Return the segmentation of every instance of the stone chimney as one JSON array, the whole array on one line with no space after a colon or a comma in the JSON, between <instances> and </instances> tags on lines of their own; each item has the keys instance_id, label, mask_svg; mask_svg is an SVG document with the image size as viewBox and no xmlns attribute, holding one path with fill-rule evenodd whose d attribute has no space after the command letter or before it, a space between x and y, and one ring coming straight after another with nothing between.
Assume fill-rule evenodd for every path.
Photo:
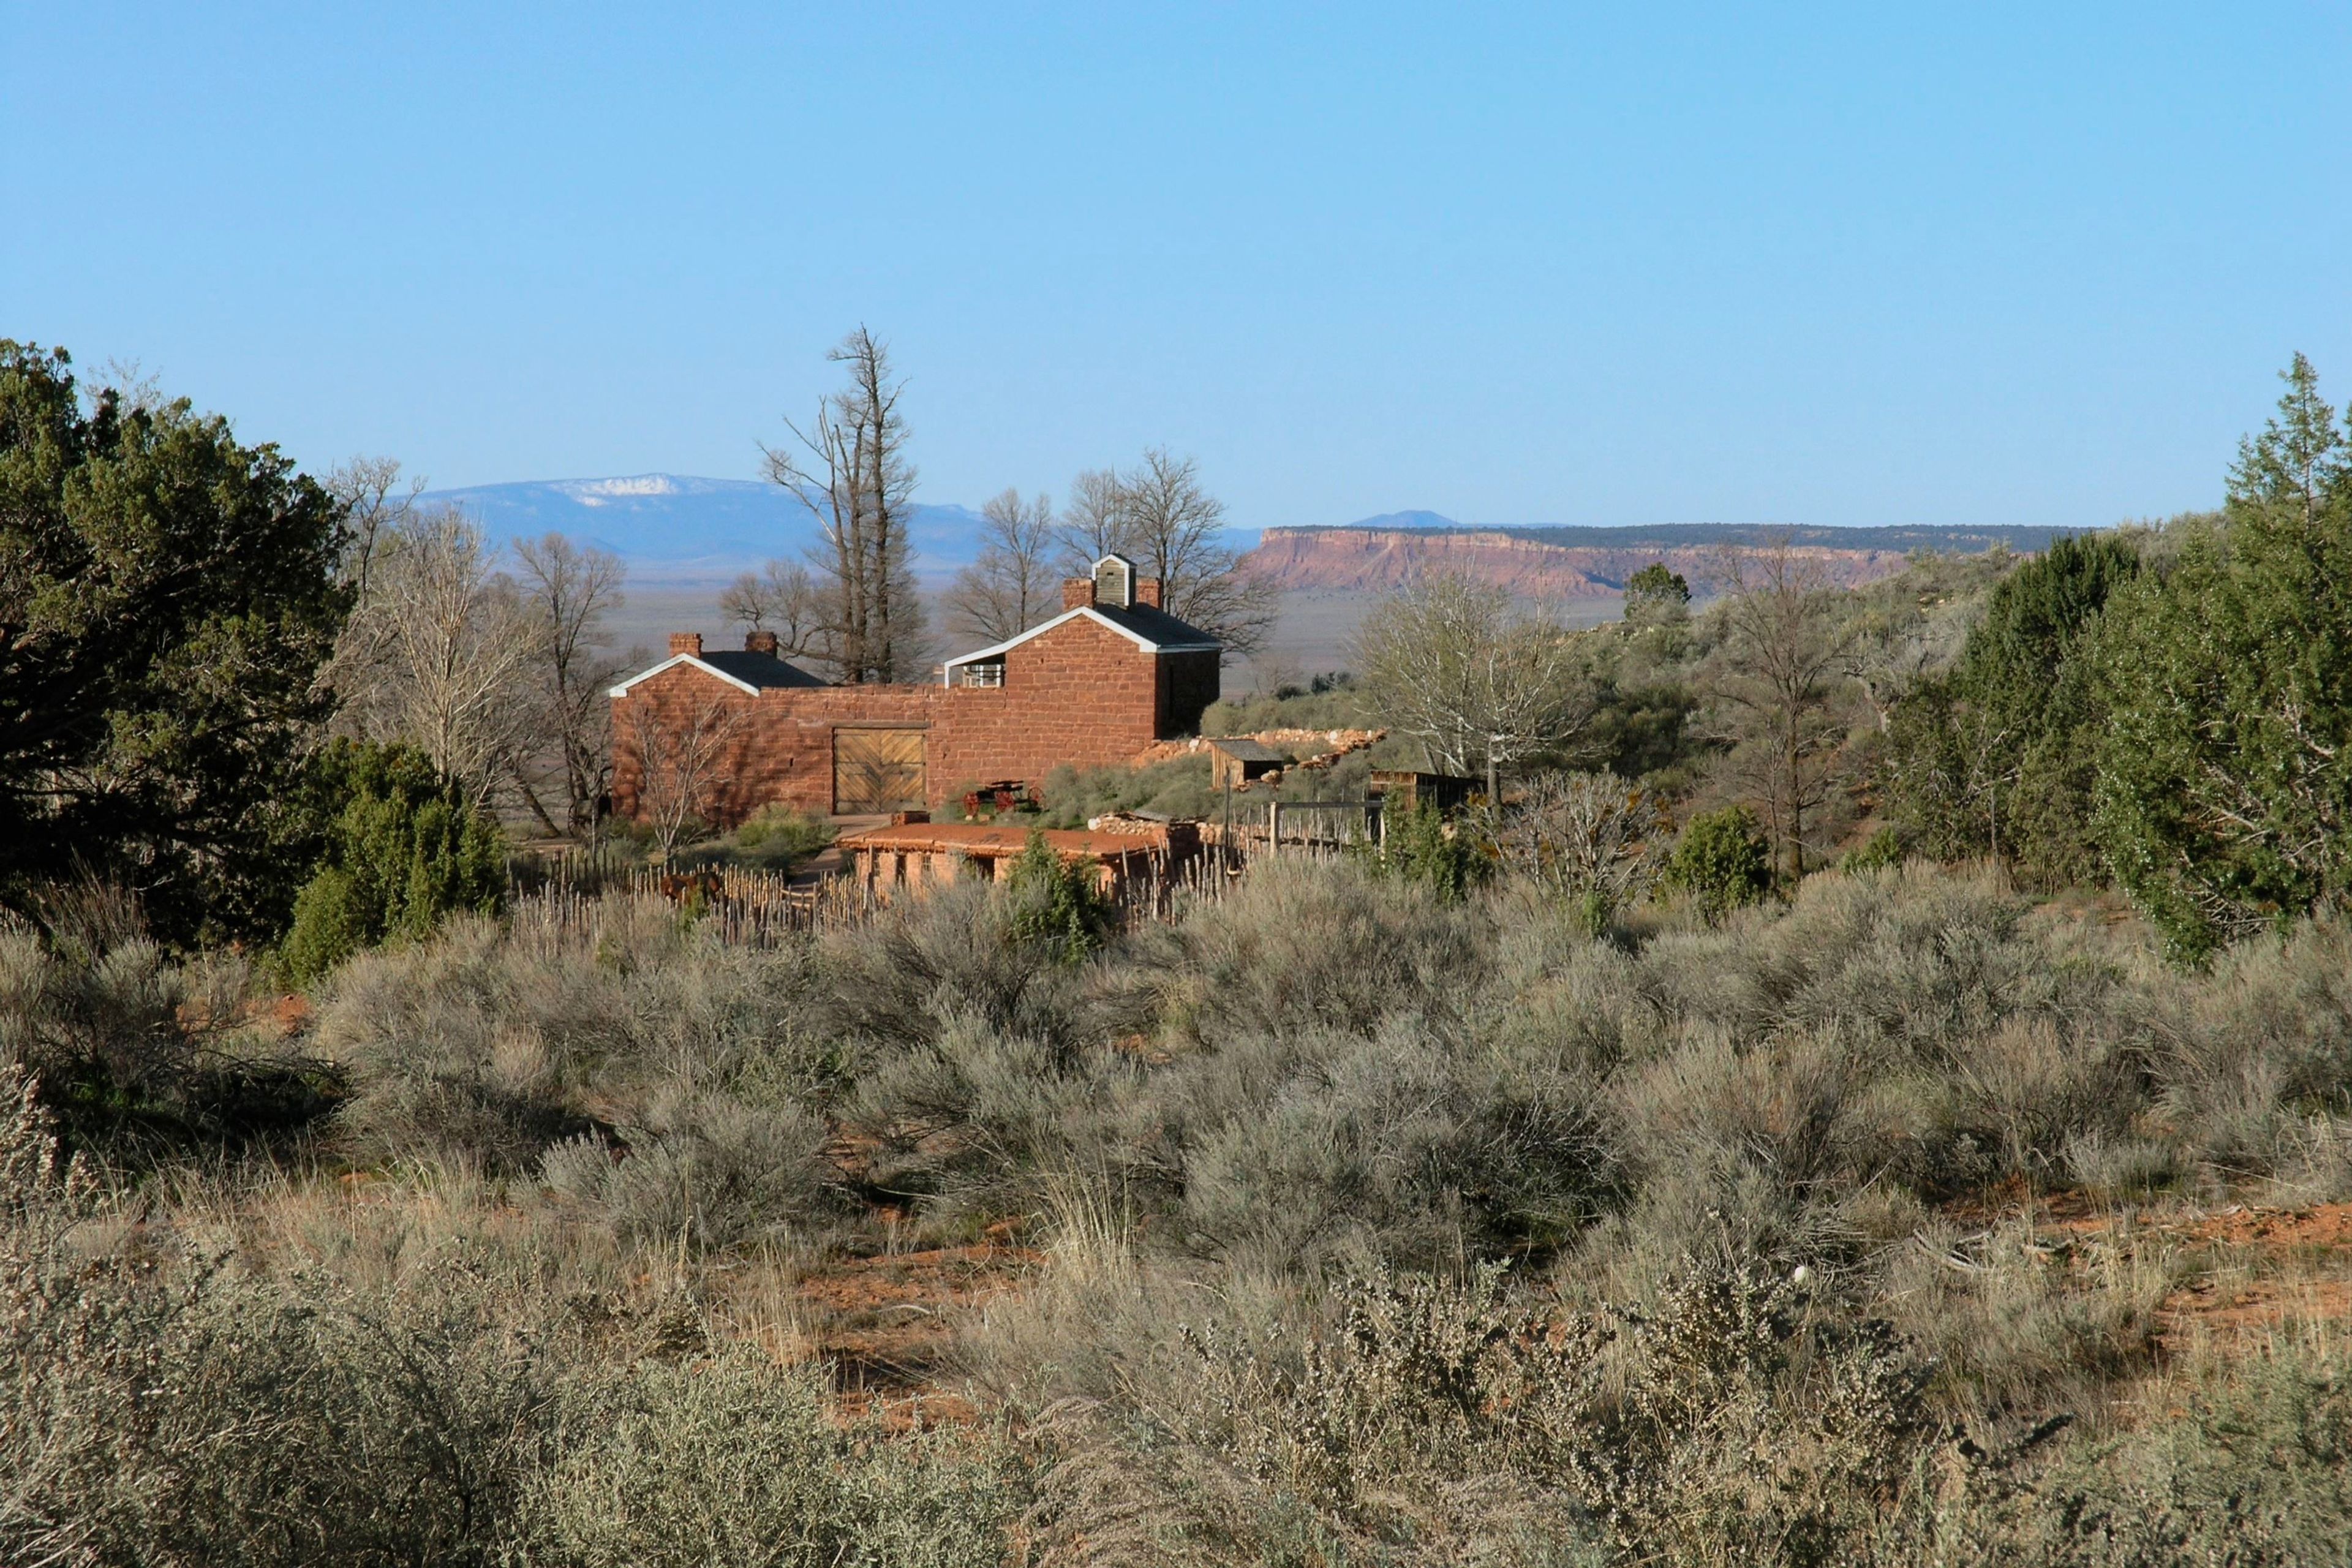
<instances>
[{"instance_id":1,"label":"stone chimney","mask_svg":"<svg viewBox=\"0 0 2352 1568\"><path fill-rule=\"evenodd\" d=\"M674 657L682 655L699 658L703 651L703 638L699 633L683 632L675 632L669 635L668 643L670 655Z\"/></svg>"},{"instance_id":2,"label":"stone chimney","mask_svg":"<svg viewBox=\"0 0 2352 1568\"><path fill-rule=\"evenodd\" d=\"M780 645L778 634L772 631L755 629L746 632L744 646L745 651L776 657Z\"/></svg>"},{"instance_id":3,"label":"stone chimney","mask_svg":"<svg viewBox=\"0 0 2352 1568\"><path fill-rule=\"evenodd\" d=\"M1135 597L1138 604L1156 609L1164 608L1162 580L1154 578L1138 579L1135 587Z\"/></svg>"},{"instance_id":4,"label":"stone chimney","mask_svg":"<svg viewBox=\"0 0 2352 1568\"><path fill-rule=\"evenodd\" d=\"M1093 606L1096 601L1097 585L1095 578L1089 577L1066 579L1063 584L1063 605L1065 610Z\"/></svg>"}]
</instances>

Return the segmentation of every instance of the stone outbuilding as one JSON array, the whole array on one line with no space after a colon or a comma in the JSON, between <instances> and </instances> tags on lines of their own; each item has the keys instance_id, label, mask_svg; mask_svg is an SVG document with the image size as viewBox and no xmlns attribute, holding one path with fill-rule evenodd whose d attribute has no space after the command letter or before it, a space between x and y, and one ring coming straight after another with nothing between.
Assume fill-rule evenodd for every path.
<instances>
[{"instance_id":1,"label":"stone outbuilding","mask_svg":"<svg viewBox=\"0 0 2352 1568\"><path fill-rule=\"evenodd\" d=\"M1088 576L1065 582L1062 612L1014 637L950 658L929 683L828 683L778 657L773 634L751 633L743 650L707 651L699 634L673 634L668 658L612 689L615 812L642 817L664 793L692 792L696 816L725 828L773 804L821 816L863 816L938 807L961 788L1017 781L1035 792L1052 767L1123 764L1157 742L1196 731L1203 710L1219 697L1222 647L1213 636L1165 612L1160 581L1139 578L1125 557L1106 555Z\"/></svg>"}]
</instances>

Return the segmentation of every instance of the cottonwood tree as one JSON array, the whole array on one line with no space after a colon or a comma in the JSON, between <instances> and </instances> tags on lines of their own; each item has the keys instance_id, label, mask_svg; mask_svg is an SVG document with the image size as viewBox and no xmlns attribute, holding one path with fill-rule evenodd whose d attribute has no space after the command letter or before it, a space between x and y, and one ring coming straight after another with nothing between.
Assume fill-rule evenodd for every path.
<instances>
[{"instance_id":1,"label":"cottonwood tree","mask_svg":"<svg viewBox=\"0 0 2352 1568\"><path fill-rule=\"evenodd\" d=\"M499 573L480 529L454 508L412 512L380 540L366 600L352 616L335 655L331 680L345 698L347 724L364 739L415 744L480 804L488 801L514 769L541 715L531 698L532 672L543 656L543 630L512 579Z\"/></svg>"},{"instance_id":2,"label":"cottonwood tree","mask_svg":"<svg viewBox=\"0 0 2352 1568\"><path fill-rule=\"evenodd\" d=\"M1122 536L1142 575L1160 579L1166 612L1214 635L1232 655L1248 654L1263 646L1276 618L1279 595L1271 584L1242 570L1236 553L1219 542L1224 516L1223 504L1201 486L1196 459L1175 457L1164 447L1153 447L1122 479Z\"/></svg>"},{"instance_id":3,"label":"cottonwood tree","mask_svg":"<svg viewBox=\"0 0 2352 1568\"><path fill-rule=\"evenodd\" d=\"M1832 763L1846 734L1836 711L1853 627L1841 617L1816 563L1783 538L1760 550L1726 549L1718 560L1718 573L1730 592L1717 611L1721 635L1707 673L1717 727L1733 747L1725 763L1730 782L1759 806L1792 882L1802 875L1807 817L1828 800L1837 783Z\"/></svg>"},{"instance_id":4,"label":"cottonwood tree","mask_svg":"<svg viewBox=\"0 0 2352 1568\"><path fill-rule=\"evenodd\" d=\"M687 835L709 822L746 718L740 705L712 694L678 707L660 709L647 699L629 704L621 739L625 765L634 772L639 814L653 832L662 862L667 864Z\"/></svg>"},{"instance_id":5,"label":"cottonwood tree","mask_svg":"<svg viewBox=\"0 0 2352 1568\"><path fill-rule=\"evenodd\" d=\"M797 497L817 521L824 537L812 562L823 578L829 633L825 656L847 683L896 681L917 673L925 658L925 614L912 571L909 530L916 471L908 457L908 433L899 409L903 390L884 346L862 325L828 353L828 361L845 366L849 384L822 402L807 429L786 421L800 450L762 447L768 478Z\"/></svg>"},{"instance_id":6,"label":"cottonwood tree","mask_svg":"<svg viewBox=\"0 0 2352 1568\"><path fill-rule=\"evenodd\" d=\"M1448 773L1486 776L1490 801L1497 797L1502 771L1523 762L1568 750L1593 718L1598 701L1583 652L1574 637L1547 615L1517 610L1507 590L1465 574L1440 572L1420 577L1373 610L1357 635L1352 650L1355 669L1390 726L1422 742L1434 764Z\"/></svg>"},{"instance_id":7,"label":"cottonwood tree","mask_svg":"<svg viewBox=\"0 0 2352 1568\"><path fill-rule=\"evenodd\" d=\"M331 471L323 482L344 510L345 545L341 572L353 591L355 604L363 604L368 596L371 574L382 544L399 525L415 513L425 482L422 477L403 478L403 466L396 458L355 457Z\"/></svg>"},{"instance_id":8,"label":"cottonwood tree","mask_svg":"<svg viewBox=\"0 0 2352 1568\"><path fill-rule=\"evenodd\" d=\"M1010 638L1059 610L1061 603L1053 558L1056 542L1056 523L1049 498L1042 492L1025 502L1016 489L1009 489L989 500L982 509L982 548L976 560L959 572L945 599L951 625L960 632L993 643Z\"/></svg>"},{"instance_id":9,"label":"cottonwood tree","mask_svg":"<svg viewBox=\"0 0 2352 1568\"><path fill-rule=\"evenodd\" d=\"M562 791L565 829L575 836L594 830L598 801L606 788L611 724L607 690L618 675L607 618L623 606L625 570L618 558L604 551L579 546L562 534L551 532L535 541L519 542L515 547L525 607L535 626L537 705L545 719L541 735ZM518 784L533 814L551 832L556 829L528 775Z\"/></svg>"},{"instance_id":10,"label":"cottonwood tree","mask_svg":"<svg viewBox=\"0 0 2352 1568\"><path fill-rule=\"evenodd\" d=\"M1225 518L1223 504L1201 485L1196 460L1153 447L1136 466L1124 471L1093 470L1078 476L1061 523L1065 572L1084 575L1103 554L1117 552L1135 561L1139 575L1160 580L1163 607L1168 613L1213 635L1234 657L1262 648L1278 614L1278 590L1249 574L1219 537Z\"/></svg>"},{"instance_id":11,"label":"cottonwood tree","mask_svg":"<svg viewBox=\"0 0 2352 1568\"><path fill-rule=\"evenodd\" d=\"M1090 574L1094 563L1109 553L1123 552L1127 547L1124 496L1120 476L1112 468L1081 471L1072 481L1070 495L1058 522L1058 535L1063 548L1063 573L1073 577Z\"/></svg>"},{"instance_id":12,"label":"cottonwood tree","mask_svg":"<svg viewBox=\"0 0 2352 1568\"><path fill-rule=\"evenodd\" d=\"M773 633L778 638L777 654L783 658L807 658L828 663L830 620L826 613L826 594L803 564L771 559L761 573L743 573L720 595L720 613L750 630Z\"/></svg>"}]
</instances>

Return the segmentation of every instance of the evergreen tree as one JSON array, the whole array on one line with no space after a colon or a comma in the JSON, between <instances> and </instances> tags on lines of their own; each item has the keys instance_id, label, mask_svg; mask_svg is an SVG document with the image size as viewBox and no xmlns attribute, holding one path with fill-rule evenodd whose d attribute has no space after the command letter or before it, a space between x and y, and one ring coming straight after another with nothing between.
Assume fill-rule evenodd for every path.
<instances>
[{"instance_id":1,"label":"evergreen tree","mask_svg":"<svg viewBox=\"0 0 2352 1568\"><path fill-rule=\"evenodd\" d=\"M2226 941L2287 921L2352 889L2352 448L2318 392L2315 373L2296 355L2275 418L2242 446L2221 523L2193 528L2169 570L2144 574L2111 603L2099 640L2099 693L2111 716L2095 791L2099 837L2118 881L2166 934L2177 955L2194 961Z\"/></svg>"},{"instance_id":2,"label":"evergreen tree","mask_svg":"<svg viewBox=\"0 0 2352 1568\"><path fill-rule=\"evenodd\" d=\"M280 952L280 968L298 984L317 978L356 952L389 940L422 938L451 913L467 910L493 915L501 907L506 881L503 838L495 821L471 803L461 784L437 771L420 750L337 741L317 762L312 787L332 810L327 855L296 899L294 922Z\"/></svg>"},{"instance_id":3,"label":"evergreen tree","mask_svg":"<svg viewBox=\"0 0 2352 1568\"><path fill-rule=\"evenodd\" d=\"M331 700L315 677L331 649L348 602L335 577L345 509L273 447L239 445L225 419L103 389L85 399L65 353L0 340L0 900L22 903L34 889L87 868L135 890L158 934L170 941L274 933L317 843L297 781Z\"/></svg>"},{"instance_id":4,"label":"evergreen tree","mask_svg":"<svg viewBox=\"0 0 2352 1568\"><path fill-rule=\"evenodd\" d=\"M1885 766L1894 815L1911 837L1942 859L1992 854L2015 862L2030 879L2049 887L2095 880L2103 874L2090 826L2099 732L2104 724L2087 639L2110 595L2139 571L2138 553L2127 539L2107 533L2063 540L2000 581L1951 672L1923 683L1895 708Z\"/></svg>"}]
</instances>

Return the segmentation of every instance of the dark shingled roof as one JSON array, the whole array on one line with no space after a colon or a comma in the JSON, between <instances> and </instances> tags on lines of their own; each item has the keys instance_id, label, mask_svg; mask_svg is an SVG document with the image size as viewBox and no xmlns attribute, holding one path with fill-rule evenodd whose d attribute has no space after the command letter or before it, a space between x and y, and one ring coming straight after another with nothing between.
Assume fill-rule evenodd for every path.
<instances>
[{"instance_id":1,"label":"dark shingled roof","mask_svg":"<svg viewBox=\"0 0 2352 1568\"><path fill-rule=\"evenodd\" d=\"M698 656L700 661L738 680L761 689L824 687L833 684L772 654L742 650L707 651Z\"/></svg>"},{"instance_id":2,"label":"dark shingled roof","mask_svg":"<svg viewBox=\"0 0 2352 1568\"><path fill-rule=\"evenodd\" d=\"M1286 755L1253 739L1242 738L1205 738L1202 742L1206 746L1244 763L1286 763L1290 759Z\"/></svg>"},{"instance_id":3,"label":"dark shingled roof","mask_svg":"<svg viewBox=\"0 0 2352 1568\"><path fill-rule=\"evenodd\" d=\"M1141 605L1120 606L1097 603L1090 607L1097 614L1116 623L1154 645L1161 647L1191 645L1205 647L1218 647L1217 639L1211 634L1158 608Z\"/></svg>"}]
</instances>

